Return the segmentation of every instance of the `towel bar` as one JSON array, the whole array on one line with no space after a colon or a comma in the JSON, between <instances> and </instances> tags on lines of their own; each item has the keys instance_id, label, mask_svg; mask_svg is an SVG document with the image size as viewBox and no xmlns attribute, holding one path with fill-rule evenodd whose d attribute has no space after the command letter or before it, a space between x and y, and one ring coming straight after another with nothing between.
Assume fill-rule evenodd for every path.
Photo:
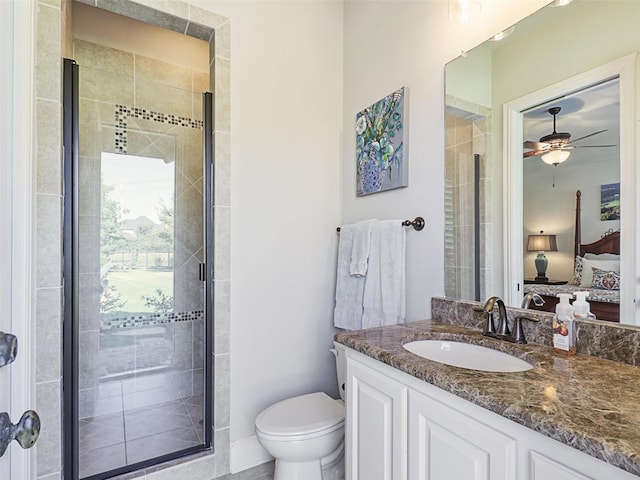
<instances>
[{"instance_id":1,"label":"towel bar","mask_svg":"<svg viewBox=\"0 0 640 480\"><path fill-rule=\"evenodd\" d=\"M416 231L420 231L423 229L425 225L425 219L419 216L412 221L410 220L406 220L402 221L402 225L405 226L412 226ZM336 231L340 233L340 227L337 227Z\"/></svg>"}]
</instances>

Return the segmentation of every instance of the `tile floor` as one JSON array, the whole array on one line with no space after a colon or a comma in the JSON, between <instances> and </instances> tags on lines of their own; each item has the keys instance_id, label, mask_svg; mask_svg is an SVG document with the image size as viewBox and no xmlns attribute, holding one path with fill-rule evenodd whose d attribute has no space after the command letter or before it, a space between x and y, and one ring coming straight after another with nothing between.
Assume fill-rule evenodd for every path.
<instances>
[{"instance_id":1,"label":"tile floor","mask_svg":"<svg viewBox=\"0 0 640 480\"><path fill-rule=\"evenodd\" d=\"M275 462L271 461L253 468L234 474L230 474L220 477L215 480L274 480L274 472ZM344 461L344 456L334 464L322 470L322 476L323 480L345 480Z\"/></svg>"},{"instance_id":2,"label":"tile floor","mask_svg":"<svg viewBox=\"0 0 640 480\"><path fill-rule=\"evenodd\" d=\"M215 480L274 480L274 473L275 461L272 461L235 474L230 474L220 477ZM341 456L336 462L322 469L322 480L345 480L345 471L344 456Z\"/></svg>"},{"instance_id":3,"label":"tile floor","mask_svg":"<svg viewBox=\"0 0 640 480\"><path fill-rule=\"evenodd\" d=\"M136 379L140 389L134 392L135 402L127 401L127 392L131 391L123 386L125 382L131 383L130 379L101 382L101 391L110 393L109 397L97 398L95 403L102 407L95 410L93 416L80 419L79 434L80 451L79 458L81 478L142 461L172 452L199 445L202 441L203 396L199 394L180 397L171 394L171 374L155 374L151 376Z\"/></svg>"},{"instance_id":4,"label":"tile floor","mask_svg":"<svg viewBox=\"0 0 640 480\"><path fill-rule=\"evenodd\" d=\"M269 462L241 472L234 474L229 474L218 478L217 480L273 480L274 478L273 474L274 470L274 461Z\"/></svg>"}]
</instances>

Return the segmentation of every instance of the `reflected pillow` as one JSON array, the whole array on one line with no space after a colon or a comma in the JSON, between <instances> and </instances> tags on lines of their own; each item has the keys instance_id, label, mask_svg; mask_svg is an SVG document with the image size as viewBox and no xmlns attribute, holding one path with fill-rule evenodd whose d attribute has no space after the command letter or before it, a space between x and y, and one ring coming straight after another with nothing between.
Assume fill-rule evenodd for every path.
<instances>
[{"instance_id":1,"label":"reflected pillow","mask_svg":"<svg viewBox=\"0 0 640 480\"><path fill-rule=\"evenodd\" d=\"M577 255L575 261L574 273L572 279L567 283L570 285L575 285L580 286L582 277L583 265L583 258Z\"/></svg>"},{"instance_id":2,"label":"reflected pillow","mask_svg":"<svg viewBox=\"0 0 640 480\"><path fill-rule=\"evenodd\" d=\"M620 271L620 261L614 260L589 260L583 257L582 264L583 264L581 281L580 286L589 288L592 287L593 279L593 268L609 271L618 272Z\"/></svg>"},{"instance_id":3,"label":"reflected pillow","mask_svg":"<svg viewBox=\"0 0 640 480\"><path fill-rule=\"evenodd\" d=\"M620 276L619 272L603 270L594 267L592 268L593 276L593 280L592 284L593 288L609 290L620 290Z\"/></svg>"},{"instance_id":4,"label":"reflected pillow","mask_svg":"<svg viewBox=\"0 0 640 480\"><path fill-rule=\"evenodd\" d=\"M583 258L590 260L620 260L620 256L619 254L607 253L599 254L589 253L585 253Z\"/></svg>"}]
</instances>

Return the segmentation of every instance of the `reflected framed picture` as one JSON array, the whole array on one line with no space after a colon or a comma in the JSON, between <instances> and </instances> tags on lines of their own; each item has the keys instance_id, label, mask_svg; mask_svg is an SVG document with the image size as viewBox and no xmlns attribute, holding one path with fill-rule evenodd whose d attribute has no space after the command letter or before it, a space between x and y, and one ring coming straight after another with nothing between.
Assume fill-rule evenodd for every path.
<instances>
[{"instance_id":1,"label":"reflected framed picture","mask_svg":"<svg viewBox=\"0 0 640 480\"><path fill-rule=\"evenodd\" d=\"M601 221L616 220L620 220L620 183L614 183L608 184L601 185L600 219Z\"/></svg>"},{"instance_id":2,"label":"reflected framed picture","mask_svg":"<svg viewBox=\"0 0 640 480\"><path fill-rule=\"evenodd\" d=\"M402 87L387 96L356 114L356 147L357 175L356 196L363 196L408 186L407 149L408 125L408 91L406 87Z\"/></svg>"}]
</instances>

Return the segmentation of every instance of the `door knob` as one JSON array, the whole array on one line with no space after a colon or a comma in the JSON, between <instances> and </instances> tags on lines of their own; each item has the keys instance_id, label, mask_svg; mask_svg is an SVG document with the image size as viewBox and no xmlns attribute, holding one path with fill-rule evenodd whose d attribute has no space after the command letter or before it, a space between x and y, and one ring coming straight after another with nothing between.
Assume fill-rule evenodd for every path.
<instances>
[{"instance_id":1,"label":"door knob","mask_svg":"<svg viewBox=\"0 0 640 480\"><path fill-rule=\"evenodd\" d=\"M15 439L23 449L31 448L37 441L40 431L41 424L38 414L32 410L27 410L16 425L12 424L8 413L4 412L0 413L0 457L4 454L11 441Z\"/></svg>"},{"instance_id":2,"label":"door knob","mask_svg":"<svg viewBox=\"0 0 640 480\"><path fill-rule=\"evenodd\" d=\"M15 360L17 352L17 337L11 334L0 332L0 368L11 363Z\"/></svg>"}]
</instances>

